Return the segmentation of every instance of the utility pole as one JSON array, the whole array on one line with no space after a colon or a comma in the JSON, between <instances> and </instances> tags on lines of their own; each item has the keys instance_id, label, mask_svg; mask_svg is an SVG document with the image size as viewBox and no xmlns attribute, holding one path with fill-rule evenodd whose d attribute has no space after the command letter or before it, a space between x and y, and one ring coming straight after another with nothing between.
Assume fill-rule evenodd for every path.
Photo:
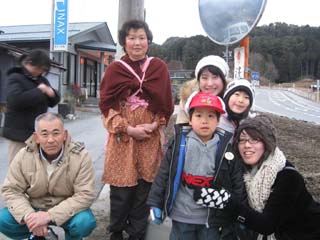
<instances>
[{"instance_id":1,"label":"utility pole","mask_svg":"<svg viewBox=\"0 0 320 240\"><path fill-rule=\"evenodd\" d=\"M143 20L145 19L144 4L144 0L119 0L119 4L118 23L118 31L120 30L123 24L124 23L129 20L134 19ZM118 42L116 50L116 60L120 59L124 52L122 48Z\"/></svg>"}]
</instances>

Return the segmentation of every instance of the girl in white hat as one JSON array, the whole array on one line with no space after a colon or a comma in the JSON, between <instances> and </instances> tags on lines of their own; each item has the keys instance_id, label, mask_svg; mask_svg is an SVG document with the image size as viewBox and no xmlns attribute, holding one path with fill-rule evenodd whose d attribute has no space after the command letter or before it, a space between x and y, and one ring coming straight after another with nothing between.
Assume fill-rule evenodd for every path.
<instances>
[{"instance_id":1,"label":"girl in white hat","mask_svg":"<svg viewBox=\"0 0 320 240\"><path fill-rule=\"evenodd\" d=\"M224 94L223 99L224 100L226 113L221 116L220 122L218 127L229 132L234 133L235 129L239 126L240 121L248 117L249 113L254 101L254 90L251 85L249 81L245 79L241 79L237 80L234 80L229 83Z\"/></svg>"},{"instance_id":2,"label":"girl in white hat","mask_svg":"<svg viewBox=\"0 0 320 240\"><path fill-rule=\"evenodd\" d=\"M205 92L213 93L213 94L222 98L227 85L226 78L230 69L224 59L218 56L214 55L210 55L202 58L197 64L195 71L195 75L196 79L189 81L182 85L180 92L180 96L179 111L177 115L176 123L188 123L189 119L187 114L184 109L186 102L188 98L192 93L194 94L200 91Z\"/></svg>"}]
</instances>

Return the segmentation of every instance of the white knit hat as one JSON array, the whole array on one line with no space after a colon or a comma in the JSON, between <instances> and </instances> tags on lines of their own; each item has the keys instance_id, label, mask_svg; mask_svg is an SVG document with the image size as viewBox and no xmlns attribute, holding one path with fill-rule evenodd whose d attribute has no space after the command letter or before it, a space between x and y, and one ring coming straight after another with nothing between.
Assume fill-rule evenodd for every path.
<instances>
[{"instance_id":1,"label":"white knit hat","mask_svg":"<svg viewBox=\"0 0 320 240\"><path fill-rule=\"evenodd\" d=\"M227 85L226 90L223 97L225 99L229 99L230 95L234 92L241 90L247 91L250 97L251 103L253 102L255 95L254 89L249 81L245 79L237 79L232 81Z\"/></svg>"},{"instance_id":2,"label":"white knit hat","mask_svg":"<svg viewBox=\"0 0 320 240\"><path fill-rule=\"evenodd\" d=\"M214 55L208 55L210 56L203 57L197 64L195 71L195 76L198 80L198 75L201 69L206 66L214 66L220 69L225 76L226 77L227 77L229 70L229 68L225 60L222 58L218 56Z\"/></svg>"}]
</instances>

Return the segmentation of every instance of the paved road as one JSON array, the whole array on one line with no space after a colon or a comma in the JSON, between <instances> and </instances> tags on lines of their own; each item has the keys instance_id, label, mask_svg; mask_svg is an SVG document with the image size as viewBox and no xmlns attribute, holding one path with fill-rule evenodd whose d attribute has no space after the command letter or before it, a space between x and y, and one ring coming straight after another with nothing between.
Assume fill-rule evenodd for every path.
<instances>
[{"instance_id":1,"label":"paved road","mask_svg":"<svg viewBox=\"0 0 320 240\"><path fill-rule=\"evenodd\" d=\"M292 92L284 90L277 90L260 88L256 88L255 110L259 111L272 113L278 115L305 121L309 122L313 122L320 125L320 104L306 99Z\"/></svg>"}]
</instances>

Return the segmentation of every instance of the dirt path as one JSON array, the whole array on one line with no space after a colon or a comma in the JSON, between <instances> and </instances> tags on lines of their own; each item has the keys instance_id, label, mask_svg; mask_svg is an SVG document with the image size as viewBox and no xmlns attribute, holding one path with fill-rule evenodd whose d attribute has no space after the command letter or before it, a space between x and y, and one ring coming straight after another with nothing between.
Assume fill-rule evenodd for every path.
<instances>
[{"instance_id":1,"label":"dirt path","mask_svg":"<svg viewBox=\"0 0 320 240\"><path fill-rule=\"evenodd\" d=\"M301 121L293 120L283 117L279 117L274 115L270 115L273 119L278 131L278 144L280 148L285 154L288 160L293 163L300 172L305 178L308 188L317 201L320 201L320 125L317 125Z\"/></svg>"}]
</instances>

